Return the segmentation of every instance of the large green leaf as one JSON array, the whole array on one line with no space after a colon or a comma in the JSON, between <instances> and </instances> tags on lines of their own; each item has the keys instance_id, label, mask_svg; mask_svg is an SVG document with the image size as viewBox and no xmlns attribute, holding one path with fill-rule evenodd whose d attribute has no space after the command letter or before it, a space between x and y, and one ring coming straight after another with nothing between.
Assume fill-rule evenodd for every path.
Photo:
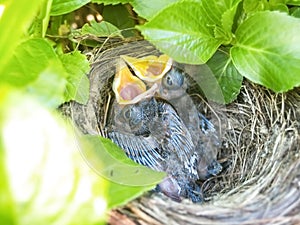
<instances>
[{"instance_id":1,"label":"large green leaf","mask_svg":"<svg viewBox=\"0 0 300 225\"><path fill-rule=\"evenodd\" d=\"M268 2L263 0L244 0L243 3L243 8L246 14L247 13L251 13L259 11L261 11L265 10L268 5Z\"/></svg>"},{"instance_id":2,"label":"large green leaf","mask_svg":"<svg viewBox=\"0 0 300 225\"><path fill-rule=\"evenodd\" d=\"M6 65L10 60L14 51L14 50L19 43L21 37L24 33L24 31L30 23L36 14L38 9L44 1L42 0L21 0L17 1L13 0L8 0L0 3L0 11L3 9L2 15L0 12L0 49L1 54L0 67L0 74L3 75L3 70L5 69Z\"/></svg>"},{"instance_id":3,"label":"large green leaf","mask_svg":"<svg viewBox=\"0 0 300 225\"><path fill-rule=\"evenodd\" d=\"M215 38L219 38L223 40L224 41L222 42L227 44L231 42L232 37L232 33L231 32L237 7L238 5L242 0L218 0L214 1L208 0L202 0L201 14L203 15L204 20L200 22L207 24L207 26L211 27L214 31Z\"/></svg>"},{"instance_id":4,"label":"large green leaf","mask_svg":"<svg viewBox=\"0 0 300 225\"><path fill-rule=\"evenodd\" d=\"M288 13L288 8L286 4L286 0L272 0L268 1L262 0L244 0L243 3L243 7L245 11L248 15L250 15L256 12L261 11L268 10L285 12Z\"/></svg>"},{"instance_id":5,"label":"large green leaf","mask_svg":"<svg viewBox=\"0 0 300 225\"><path fill-rule=\"evenodd\" d=\"M236 31L236 44L230 51L233 62L235 66L241 74L252 81L263 85L277 92L281 92L289 90L296 86L300 85L300 20L284 13L276 12L264 11L255 14L241 24Z\"/></svg>"},{"instance_id":6,"label":"large green leaf","mask_svg":"<svg viewBox=\"0 0 300 225\"><path fill-rule=\"evenodd\" d=\"M91 0L92 3L95 3L107 5L112 4L112 5L121 4L119 3L123 4L130 3L134 0Z\"/></svg>"},{"instance_id":7,"label":"large green leaf","mask_svg":"<svg viewBox=\"0 0 300 225\"><path fill-rule=\"evenodd\" d=\"M293 5L300 6L300 0L287 0L286 3L286 4L290 5Z\"/></svg>"},{"instance_id":8,"label":"large green leaf","mask_svg":"<svg viewBox=\"0 0 300 225\"><path fill-rule=\"evenodd\" d=\"M154 44L162 51L166 53L179 62L194 64L204 63L211 57L221 44L223 40L215 38L213 28L207 26L205 17L202 12L202 4L198 2L185 0L171 5L155 16L146 24L138 27L141 31L145 38Z\"/></svg>"},{"instance_id":9,"label":"large green leaf","mask_svg":"<svg viewBox=\"0 0 300 225\"><path fill-rule=\"evenodd\" d=\"M165 174L161 172L157 172L151 169L136 163L127 157L123 150L121 149L110 140L99 136L85 135L79 138L82 144L81 151L88 164L98 173L102 176L110 180L119 184L127 185L132 186L146 186L147 190L149 185L154 185L160 182L164 178Z\"/></svg>"},{"instance_id":10,"label":"large green leaf","mask_svg":"<svg viewBox=\"0 0 300 225\"><path fill-rule=\"evenodd\" d=\"M53 16L56 16L68 13L73 11L77 9L90 2L90 0L53 0L52 6L51 9L51 13L49 13Z\"/></svg>"},{"instance_id":11,"label":"large green leaf","mask_svg":"<svg viewBox=\"0 0 300 225\"><path fill-rule=\"evenodd\" d=\"M146 0L132 0L131 3L138 15L144 18L149 20L150 19L160 11L167 7L169 5L176 2L178 2L181 0L150 0L152 1Z\"/></svg>"},{"instance_id":12,"label":"large green leaf","mask_svg":"<svg viewBox=\"0 0 300 225\"><path fill-rule=\"evenodd\" d=\"M44 105L50 108L56 108L60 105L65 102L65 92L67 81L65 76L67 75L59 60L49 60L49 64L44 70L40 72L37 78L32 82L25 86L26 91L37 99Z\"/></svg>"},{"instance_id":13,"label":"large green leaf","mask_svg":"<svg viewBox=\"0 0 300 225\"><path fill-rule=\"evenodd\" d=\"M89 82L86 74L89 69L89 64L85 56L77 52L62 55L60 60L49 43L44 39L34 38L26 41L19 45L2 79L2 82L6 82L12 85L23 87L31 94L38 98L41 102L49 107L55 108L66 101L75 100L83 104L87 102L89 94Z\"/></svg>"},{"instance_id":14,"label":"large green leaf","mask_svg":"<svg viewBox=\"0 0 300 225\"><path fill-rule=\"evenodd\" d=\"M4 81L16 86L23 86L36 79L41 72L49 66L49 61L54 60L58 60L56 54L50 44L44 39L38 38L34 38L23 42L19 45L14 53L13 57L10 61L8 65L2 75L2 83Z\"/></svg>"},{"instance_id":15,"label":"large green leaf","mask_svg":"<svg viewBox=\"0 0 300 225\"><path fill-rule=\"evenodd\" d=\"M65 100L66 101L74 100L82 104L86 104L88 100L89 96L89 81L87 77L87 74L89 70L89 63L85 56L78 51L74 51L74 52L66 54L61 55L60 58L65 69L68 73L68 77L67 80L68 82L66 87Z\"/></svg>"},{"instance_id":16,"label":"large green leaf","mask_svg":"<svg viewBox=\"0 0 300 225\"><path fill-rule=\"evenodd\" d=\"M217 102L224 103L229 103L236 99L238 94L239 94L242 83L243 78L234 66L228 54L221 51L217 51L211 59L207 62L207 66L211 69L210 70L217 80L217 86L206 83L209 88L209 99ZM220 90L222 94L220 95ZM208 95L208 92L205 93Z\"/></svg>"}]
</instances>

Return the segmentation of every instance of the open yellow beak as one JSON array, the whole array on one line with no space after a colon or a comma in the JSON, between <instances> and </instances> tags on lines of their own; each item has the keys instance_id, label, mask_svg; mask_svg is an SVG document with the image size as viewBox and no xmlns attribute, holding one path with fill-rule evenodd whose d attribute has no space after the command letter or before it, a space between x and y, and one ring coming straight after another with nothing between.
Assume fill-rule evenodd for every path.
<instances>
[{"instance_id":1,"label":"open yellow beak","mask_svg":"<svg viewBox=\"0 0 300 225\"><path fill-rule=\"evenodd\" d=\"M125 61L133 70L137 76L141 79L145 81L152 82L154 82L160 79L171 69L172 63L172 59L168 56L164 54L158 57L153 55L144 57L142 58L136 58L124 55L120 57L125 60Z\"/></svg>"},{"instance_id":2,"label":"open yellow beak","mask_svg":"<svg viewBox=\"0 0 300 225\"><path fill-rule=\"evenodd\" d=\"M153 85L148 91L144 82L142 81L137 77L133 75L123 60L120 59L117 66L117 70L113 83L112 87L116 97L117 102L120 104L133 104L139 102L141 99L149 97L154 95L154 94L158 89L157 85Z\"/></svg>"}]
</instances>

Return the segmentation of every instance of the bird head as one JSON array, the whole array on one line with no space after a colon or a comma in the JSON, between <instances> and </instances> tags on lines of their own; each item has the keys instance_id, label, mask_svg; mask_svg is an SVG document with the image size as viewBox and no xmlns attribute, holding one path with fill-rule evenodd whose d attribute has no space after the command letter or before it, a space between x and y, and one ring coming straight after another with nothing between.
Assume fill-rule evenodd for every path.
<instances>
[{"instance_id":1,"label":"bird head","mask_svg":"<svg viewBox=\"0 0 300 225\"><path fill-rule=\"evenodd\" d=\"M172 64L172 59L168 56L164 54L163 55L157 56L152 55L140 58L130 57L131 56L122 55L121 57L133 70L136 75L142 80L149 82L154 82L161 79L171 68Z\"/></svg>"},{"instance_id":2,"label":"bird head","mask_svg":"<svg viewBox=\"0 0 300 225\"><path fill-rule=\"evenodd\" d=\"M144 82L137 77L133 75L123 60L120 59L117 64L117 68L113 83L112 88L115 94L117 102L122 105L129 104L133 104L139 102L140 100L154 95L158 88L157 84L152 86L151 88L147 90L147 88Z\"/></svg>"}]
</instances>

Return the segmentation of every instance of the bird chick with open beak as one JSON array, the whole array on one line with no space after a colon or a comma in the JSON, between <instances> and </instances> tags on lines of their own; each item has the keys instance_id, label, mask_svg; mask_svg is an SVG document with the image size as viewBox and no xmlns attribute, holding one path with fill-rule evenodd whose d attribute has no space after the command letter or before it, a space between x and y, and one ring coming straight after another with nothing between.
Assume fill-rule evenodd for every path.
<instances>
[{"instance_id":1,"label":"bird chick with open beak","mask_svg":"<svg viewBox=\"0 0 300 225\"><path fill-rule=\"evenodd\" d=\"M129 104L137 103L138 102L142 99L153 96L156 91L157 91L158 87L157 85L152 85L152 87L147 90L146 84L141 80L137 77L133 75L125 63L122 59L119 59L117 65L116 72L113 83L112 88L115 94L116 99L118 103L122 105Z\"/></svg>"},{"instance_id":2,"label":"bird chick with open beak","mask_svg":"<svg viewBox=\"0 0 300 225\"><path fill-rule=\"evenodd\" d=\"M137 77L138 77L142 80L150 82L154 82L161 79L171 68L172 64L172 59L168 56L164 54L163 55L157 56L152 55L140 58L130 57L131 56L122 55L120 56L133 70Z\"/></svg>"}]
</instances>

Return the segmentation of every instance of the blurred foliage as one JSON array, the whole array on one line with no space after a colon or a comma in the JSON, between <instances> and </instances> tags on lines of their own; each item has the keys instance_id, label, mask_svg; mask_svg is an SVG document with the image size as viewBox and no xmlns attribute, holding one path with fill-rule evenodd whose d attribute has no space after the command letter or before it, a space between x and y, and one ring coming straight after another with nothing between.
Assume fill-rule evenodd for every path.
<instances>
[{"instance_id":1,"label":"blurred foliage","mask_svg":"<svg viewBox=\"0 0 300 225\"><path fill-rule=\"evenodd\" d=\"M84 104L88 101L89 91L89 81L87 75L90 68L88 59L85 53L96 47L104 48L110 44L145 38L178 62L194 64L204 64L210 69L206 76L212 76L217 82L207 82L207 98L227 104L236 98L240 90L243 77L278 92L286 91L300 84L300 19L300 0L169 0L165 1L131 0L17 0L5 0L0 3L0 135L0 172L1 176L0 189L0 224L93 224L105 220L105 211L129 201L155 186L164 175L135 164L127 159L123 151L108 140L97 136L78 136L67 121L54 111L64 102L75 101ZM92 156L93 161L89 160L91 167L102 176L98 176L86 166L78 151L78 145L87 159ZM107 172L107 164L113 164L113 170L122 172L118 178L111 178ZM139 173L135 178L132 173L132 168L138 168Z\"/></svg>"}]
</instances>

